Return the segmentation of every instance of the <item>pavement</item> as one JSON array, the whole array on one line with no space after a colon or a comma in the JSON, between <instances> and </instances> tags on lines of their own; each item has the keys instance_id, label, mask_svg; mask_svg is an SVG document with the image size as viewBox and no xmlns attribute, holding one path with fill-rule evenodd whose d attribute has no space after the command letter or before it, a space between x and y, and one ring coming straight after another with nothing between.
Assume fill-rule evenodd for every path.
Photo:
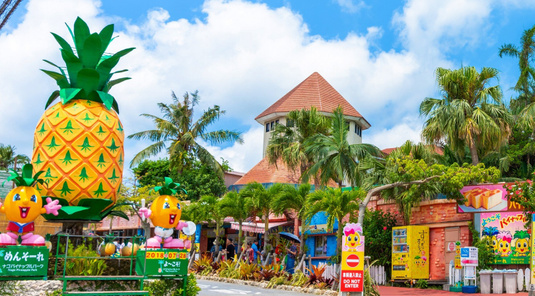
<instances>
[{"instance_id":1,"label":"pavement","mask_svg":"<svg viewBox=\"0 0 535 296\"><path fill-rule=\"evenodd\" d=\"M312 294L293 292L275 289L268 289L252 286L227 283L204 280L197 280L198 285L201 289L199 296L213 296L236 295L260 295L283 296L311 296ZM379 286L378 289L381 296L458 296L462 295L467 296L471 295L484 296L495 296L499 294L468 294L430 289L405 288L401 287ZM522 296L528 296L528 292L520 292L513 295ZM510 294L501 294L504 295L512 295Z\"/></svg>"},{"instance_id":2,"label":"pavement","mask_svg":"<svg viewBox=\"0 0 535 296\"><path fill-rule=\"evenodd\" d=\"M456 292L452 292L439 290L427 289L407 288L393 287L383 286L379 286L379 291L381 296L402 296L406 295L415 296L423 295L428 296L453 296L462 295L466 296L470 295L485 296L495 296L500 294L467 294ZM529 294L526 292L515 293L514 295L522 296L526 296ZM501 294L504 295L512 295L514 294Z\"/></svg>"}]
</instances>

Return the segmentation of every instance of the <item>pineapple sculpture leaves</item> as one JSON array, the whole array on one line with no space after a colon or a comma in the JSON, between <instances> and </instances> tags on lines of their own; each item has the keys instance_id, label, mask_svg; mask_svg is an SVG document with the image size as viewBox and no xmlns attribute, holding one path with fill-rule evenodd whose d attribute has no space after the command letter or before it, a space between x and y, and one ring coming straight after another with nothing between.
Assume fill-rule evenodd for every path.
<instances>
[{"instance_id":1,"label":"pineapple sculpture leaves","mask_svg":"<svg viewBox=\"0 0 535 296\"><path fill-rule=\"evenodd\" d=\"M74 32L68 27L74 40L77 56L67 41L57 34L52 34L61 47L60 51L63 59L66 63L67 73L62 68L47 60L43 60L56 68L61 72L55 72L43 69L41 70L55 80L60 89L59 91L54 91L47 102L44 108L48 108L53 101L59 97L64 105L72 100L81 99L103 103L108 109L112 108L118 113L120 112L115 98L108 93L112 86L131 78L126 77L110 80L114 74L127 71L123 70L112 73L112 68L116 66L120 58L135 48L130 48L122 50L110 56L104 54L112 39L114 28L113 24L107 26L99 33L95 33L91 34L87 25L81 18L77 18L74 25Z\"/></svg>"},{"instance_id":2,"label":"pineapple sculpture leaves","mask_svg":"<svg viewBox=\"0 0 535 296\"><path fill-rule=\"evenodd\" d=\"M50 61L44 60L48 65L55 67L57 71L40 69L55 81L59 88L51 94L45 105L45 111L38 123L34 136L34 149L32 159L34 170L47 172L48 187L38 186L41 195L61 199L64 205L78 206L78 211L84 207L93 214L110 209L115 202L122 178L124 153L124 132L118 116L119 108L116 99L108 93L112 87L131 78L127 77L112 79L115 74L127 71L123 70L112 72L121 58L135 48L128 48L112 54L105 53L113 38L114 26L109 24L98 33L91 33L89 27L81 18L77 18L72 29L67 25L74 43L74 48L63 38L57 34L51 33L60 46L60 52L66 67L61 67ZM59 218L78 219L72 215L82 215L73 209L69 212L72 216ZM59 98L60 102L53 104Z\"/></svg>"}]
</instances>

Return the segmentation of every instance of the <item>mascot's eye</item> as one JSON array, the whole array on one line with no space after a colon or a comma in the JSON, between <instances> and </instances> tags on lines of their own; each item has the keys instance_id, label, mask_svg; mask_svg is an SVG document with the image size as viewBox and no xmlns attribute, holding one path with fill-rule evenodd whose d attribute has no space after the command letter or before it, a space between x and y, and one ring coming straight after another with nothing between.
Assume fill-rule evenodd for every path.
<instances>
[{"instance_id":1,"label":"mascot's eye","mask_svg":"<svg viewBox=\"0 0 535 296\"><path fill-rule=\"evenodd\" d=\"M348 236L347 239L349 241L351 241L352 240L350 236Z\"/></svg>"},{"instance_id":2,"label":"mascot's eye","mask_svg":"<svg viewBox=\"0 0 535 296\"><path fill-rule=\"evenodd\" d=\"M20 201L21 199L20 195L18 193L13 196L13 201Z\"/></svg>"},{"instance_id":3,"label":"mascot's eye","mask_svg":"<svg viewBox=\"0 0 535 296\"><path fill-rule=\"evenodd\" d=\"M179 203L178 204L177 202L177 207L180 211L181 207Z\"/></svg>"},{"instance_id":4,"label":"mascot's eye","mask_svg":"<svg viewBox=\"0 0 535 296\"><path fill-rule=\"evenodd\" d=\"M524 243L524 247L527 247L527 243Z\"/></svg>"},{"instance_id":5,"label":"mascot's eye","mask_svg":"<svg viewBox=\"0 0 535 296\"><path fill-rule=\"evenodd\" d=\"M32 195L30 199L31 201L36 203L37 202L37 198L36 195Z\"/></svg>"},{"instance_id":6,"label":"mascot's eye","mask_svg":"<svg viewBox=\"0 0 535 296\"><path fill-rule=\"evenodd\" d=\"M170 208L170 204L167 202L166 201L163 205L163 209L169 209Z\"/></svg>"}]
</instances>

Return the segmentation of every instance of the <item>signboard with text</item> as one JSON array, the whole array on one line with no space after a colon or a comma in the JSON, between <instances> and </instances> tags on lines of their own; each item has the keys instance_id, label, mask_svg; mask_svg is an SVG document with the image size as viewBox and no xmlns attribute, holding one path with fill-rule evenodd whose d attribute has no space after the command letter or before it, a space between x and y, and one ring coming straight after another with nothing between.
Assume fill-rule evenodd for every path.
<instances>
[{"instance_id":1,"label":"signboard with text","mask_svg":"<svg viewBox=\"0 0 535 296\"><path fill-rule=\"evenodd\" d=\"M47 247L14 246L8 246L0 249L0 276L7 276L11 277L15 276L36 277L47 277L49 251Z\"/></svg>"},{"instance_id":2,"label":"signboard with text","mask_svg":"<svg viewBox=\"0 0 535 296\"><path fill-rule=\"evenodd\" d=\"M362 229L360 224L347 224L344 228L344 235L342 241L342 262L341 267L340 290L342 292L363 292L363 287L364 281L363 277L364 265L364 236L362 236Z\"/></svg>"},{"instance_id":3,"label":"signboard with text","mask_svg":"<svg viewBox=\"0 0 535 296\"><path fill-rule=\"evenodd\" d=\"M529 264L531 251L530 234L525 227L527 219L522 212L498 212L496 213L481 213L481 234L483 238L487 238L490 245L497 256L494 264Z\"/></svg>"},{"instance_id":4,"label":"signboard with text","mask_svg":"<svg viewBox=\"0 0 535 296\"><path fill-rule=\"evenodd\" d=\"M138 250L136 257L136 272L138 275L155 276L170 276L187 275L188 267L187 250L167 249L155 249L153 250L149 249L147 250ZM142 271L145 266L145 272Z\"/></svg>"},{"instance_id":5,"label":"signboard with text","mask_svg":"<svg viewBox=\"0 0 535 296\"><path fill-rule=\"evenodd\" d=\"M461 248L461 255L460 253L461 261L461 265L464 266L470 266L477 267L478 265L478 248L474 247L465 247Z\"/></svg>"}]
</instances>

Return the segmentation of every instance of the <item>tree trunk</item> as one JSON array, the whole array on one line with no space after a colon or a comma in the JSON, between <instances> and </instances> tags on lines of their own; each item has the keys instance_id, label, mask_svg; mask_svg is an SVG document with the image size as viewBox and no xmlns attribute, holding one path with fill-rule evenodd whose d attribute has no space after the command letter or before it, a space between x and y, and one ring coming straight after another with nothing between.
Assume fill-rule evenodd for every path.
<instances>
[{"instance_id":1,"label":"tree trunk","mask_svg":"<svg viewBox=\"0 0 535 296\"><path fill-rule=\"evenodd\" d=\"M241 254L242 240L243 233L242 230L242 225L243 221L241 220L239 220L239 227L238 242L238 246L235 253L238 254L238 259Z\"/></svg>"},{"instance_id":2,"label":"tree trunk","mask_svg":"<svg viewBox=\"0 0 535 296\"><path fill-rule=\"evenodd\" d=\"M479 162L478 154L477 151L477 147L474 139L473 138L470 142L469 148L470 150L472 161L472 165L476 166Z\"/></svg>"},{"instance_id":3,"label":"tree trunk","mask_svg":"<svg viewBox=\"0 0 535 296\"><path fill-rule=\"evenodd\" d=\"M141 220L142 226L142 228L144 232L144 236L147 241L150 237L151 231L151 227L150 223L146 220Z\"/></svg>"},{"instance_id":4,"label":"tree trunk","mask_svg":"<svg viewBox=\"0 0 535 296\"><path fill-rule=\"evenodd\" d=\"M338 224L337 237L337 253L336 251L337 256L340 256L341 254L342 244L342 240L343 228L342 221L343 217L339 217L338 220L339 226Z\"/></svg>"},{"instance_id":5,"label":"tree trunk","mask_svg":"<svg viewBox=\"0 0 535 296\"><path fill-rule=\"evenodd\" d=\"M301 220L301 229L300 238L301 242L300 247L300 251L302 255L305 255L305 245L304 234L306 226L305 224L305 220Z\"/></svg>"},{"instance_id":6,"label":"tree trunk","mask_svg":"<svg viewBox=\"0 0 535 296\"><path fill-rule=\"evenodd\" d=\"M217 257L219 253L219 230L220 226L219 223L216 222L216 232L215 247L215 251L213 255L214 259L217 258Z\"/></svg>"},{"instance_id":7,"label":"tree trunk","mask_svg":"<svg viewBox=\"0 0 535 296\"><path fill-rule=\"evenodd\" d=\"M82 222L64 222L62 226L62 232L67 234L74 235L82 235L83 233L83 227L84 223Z\"/></svg>"},{"instance_id":8,"label":"tree trunk","mask_svg":"<svg viewBox=\"0 0 535 296\"><path fill-rule=\"evenodd\" d=\"M266 242L266 238L268 234L269 228L269 211L266 213L264 213L265 221L264 219L265 223L264 222L265 226L264 239L264 243L263 250L264 254L268 253L267 252L266 246L267 246Z\"/></svg>"},{"instance_id":9,"label":"tree trunk","mask_svg":"<svg viewBox=\"0 0 535 296\"><path fill-rule=\"evenodd\" d=\"M113 220L113 216L110 215L109 217L110 219L109 230L109 234L113 233L112 232L112 226Z\"/></svg>"}]
</instances>

